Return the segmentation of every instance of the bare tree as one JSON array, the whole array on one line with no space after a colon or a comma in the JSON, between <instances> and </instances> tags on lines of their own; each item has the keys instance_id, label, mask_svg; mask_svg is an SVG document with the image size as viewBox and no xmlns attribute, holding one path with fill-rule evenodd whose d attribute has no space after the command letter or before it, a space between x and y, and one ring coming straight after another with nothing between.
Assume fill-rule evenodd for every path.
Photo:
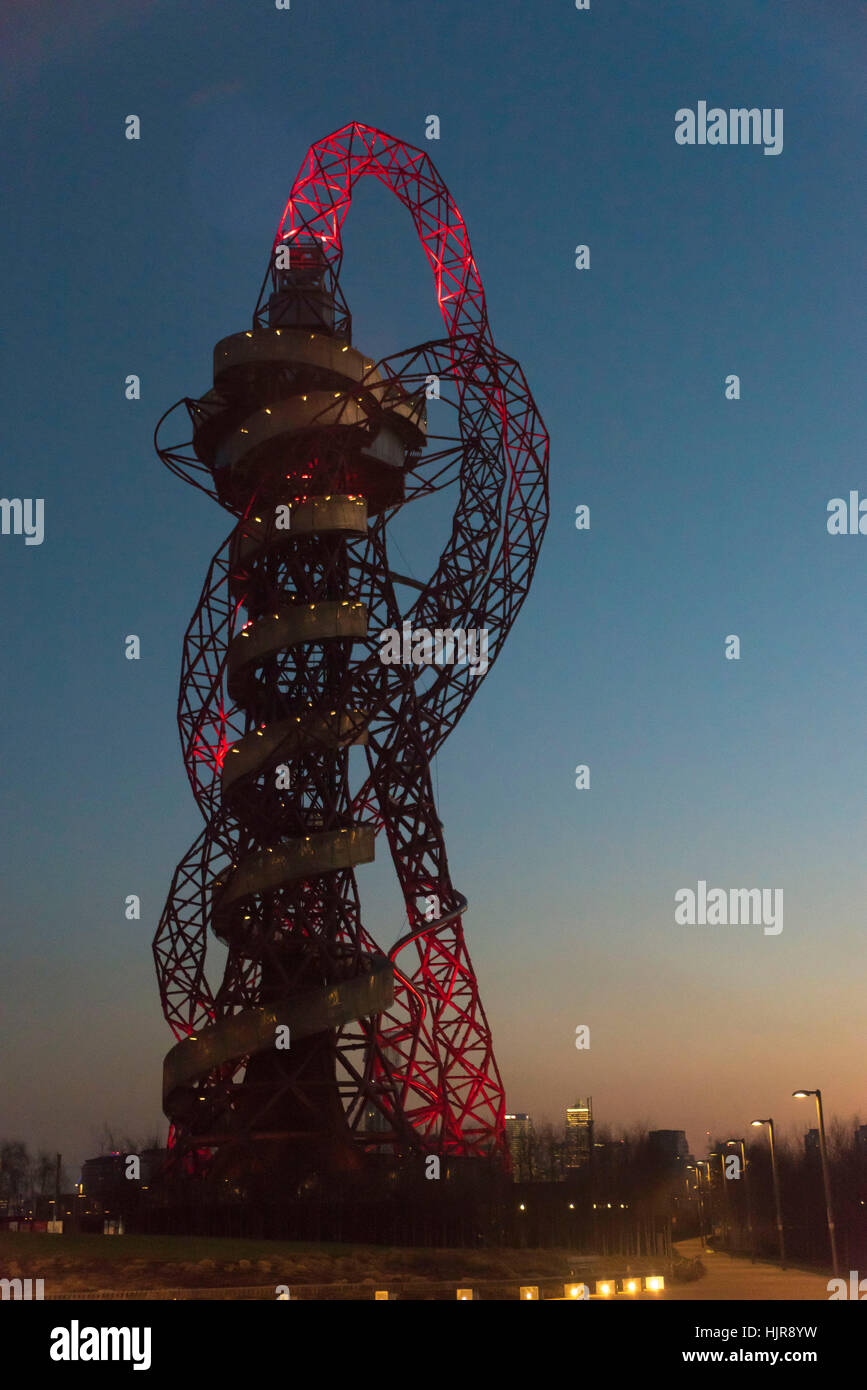
<instances>
[{"instance_id":1,"label":"bare tree","mask_svg":"<svg viewBox=\"0 0 867 1390\"><path fill-rule=\"evenodd\" d=\"M123 1132L117 1127L113 1127L104 1121L101 1133L94 1142L100 1154L113 1153L129 1153L138 1154L150 1149L158 1149L162 1147L159 1137L154 1134L146 1137L136 1136Z\"/></svg>"},{"instance_id":2,"label":"bare tree","mask_svg":"<svg viewBox=\"0 0 867 1390\"><path fill-rule=\"evenodd\" d=\"M45 1197L53 1193L56 1169L56 1156L51 1154L44 1150L40 1150L31 1165L31 1189L34 1197Z\"/></svg>"},{"instance_id":3,"label":"bare tree","mask_svg":"<svg viewBox=\"0 0 867 1390\"><path fill-rule=\"evenodd\" d=\"M17 1205L25 1195L31 1168L31 1160L26 1144L20 1141L1 1141L0 1146L0 1193L11 1205Z\"/></svg>"}]
</instances>

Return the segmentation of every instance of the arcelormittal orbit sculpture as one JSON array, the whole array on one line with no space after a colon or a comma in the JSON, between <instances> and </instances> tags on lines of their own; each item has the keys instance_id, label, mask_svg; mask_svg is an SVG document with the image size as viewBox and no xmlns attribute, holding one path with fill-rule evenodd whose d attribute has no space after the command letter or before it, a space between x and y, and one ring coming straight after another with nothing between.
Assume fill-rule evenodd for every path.
<instances>
[{"instance_id":1,"label":"arcelormittal orbit sculpture","mask_svg":"<svg viewBox=\"0 0 867 1390\"><path fill-rule=\"evenodd\" d=\"M164 1101L173 1153L190 1172L285 1181L357 1168L372 1154L506 1157L503 1090L461 923L467 901L452 883L431 784L431 761L483 681L483 667L455 660L457 633L484 632L493 662L528 591L547 517L547 436L519 366L494 345L465 223L426 153L355 122L312 146L292 187L251 327L221 340L214 350L214 389L173 406L157 427L157 450L168 467L216 500L233 516L232 531L212 561L184 646L178 720L185 763L206 826L176 871L153 945L164 1013L178 1040L164 1061ZM408 207L431 266L447 335L375 363L351 344L351 319L340 290L341 230L357 180L372 174ZM401 507L455 484L453 527L432 578L424 584L391 568L387 524ZM391 852L406 907L407 931L391 948L379 946L362 923L354 868L372 860L378 833ZM414 660L382 661L384 630L422 637ZM190 442L168 448L159 441L165 420L180 408L192 423ZM439 661L425 658L424 634L446 633ZM428 435L427 401L433 400L445 432ZM350 748L358 745L365 770L350 783Z\"/></svg>"}]
</instances>

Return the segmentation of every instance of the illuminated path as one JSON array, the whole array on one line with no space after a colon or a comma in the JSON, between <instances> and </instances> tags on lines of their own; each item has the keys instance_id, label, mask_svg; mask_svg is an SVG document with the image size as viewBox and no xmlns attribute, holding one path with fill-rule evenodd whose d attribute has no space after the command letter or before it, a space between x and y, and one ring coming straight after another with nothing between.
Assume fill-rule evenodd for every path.
<instances>
[{"instance_id":1,"label":"illuminated path","mask_svg":"<svg viewBox=\"0 0 867 1390\"><path fill-rule=\"evenodd\" d=\"M675 1248L685 1258L701 1257L706 1270L705 1277L693 1283L667 1286L664 1294L665 1300L686 1301L827 1300L829 1296L827 1285L831 1275L794 1269L782 1269L777 1265L759 1260L753 1265L748 1257L734 1257L721 1252L703 1251L701 1239L680 1241Z\"/></svg>"}]
</instances>

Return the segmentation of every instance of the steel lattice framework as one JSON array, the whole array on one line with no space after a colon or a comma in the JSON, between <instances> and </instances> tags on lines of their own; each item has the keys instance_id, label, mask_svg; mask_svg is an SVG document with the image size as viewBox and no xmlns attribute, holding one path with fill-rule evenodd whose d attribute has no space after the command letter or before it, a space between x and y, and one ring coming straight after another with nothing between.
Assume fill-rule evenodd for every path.
<instances>
[{"instance_id":1,"label":"steel lattice framework","mask_svg":"<svg viewBox=\"0 0 867 1390\"><path fill-rule=\"evenodd\" d=\"M185 398L161 419L154 439L163 462L234 515L233 529L212 562L184 644L178 718L184 759L206 827L177 869L153 945L163 1008L178 1041L165 1060L164 1097L175 1153L207 1171L308 1171L359 1166L364 1154L432 1151L449 1155L506 1157L503 1089L462 926L466 901L451 880L431 782L431 761L479 688L484 672L468 663L382 662L381 633L486 630L492 665L528 591L547 517L547 436L518 363L495 347L465 223L426 153L355 122L310 147L280 222L251 329L222 340L214 351L214 388L200 399ZM351 318L340 291L341 231L358 179L374 175L408 207L431 266L447 336L374 363L351 346ZM457 492L452 529L433 576L424 584L390 567L387 525L401 507L451 486ZM376 834L385 833L406 907L407 930L390 949L380 949L361 921L354 866L372 859ZM164 423L179 409L193 428L185 445L161 444ZM209 925L224 969L215 988L204 975ZM362 747L366 771L350 785L350 747ZM445 432L427 431L430 399Z\"/></svg>"}]
</instances>

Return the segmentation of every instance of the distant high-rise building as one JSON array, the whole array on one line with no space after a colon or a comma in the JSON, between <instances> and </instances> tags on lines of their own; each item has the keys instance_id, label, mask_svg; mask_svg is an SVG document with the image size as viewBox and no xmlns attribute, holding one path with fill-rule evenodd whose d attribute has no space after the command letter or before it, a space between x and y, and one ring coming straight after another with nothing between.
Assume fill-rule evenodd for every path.
<instances>
[{"instance_id":1,"label":"distant high-rise building","mask_svg":"<svg viewBox=\"0 0 867 1390\"><path fill-rule=\"evenodd\" d=\"M532 1180L537 1177L537 1157L533 1121L529 1114L521 1112L505 1114L505 1130L511 1158L513 1175L516 1181Z\"/></svg>"},{"instance_id":2,"label":"distant high-rise building","mask_svg":"<svg viewBox=\"0 0 867 1390\"><path fill-rule=\"evenodd\" d=\"M593 1147L594 1165L597 1169L607 1170L621 1165L627 1160L629 1153L625 1140L621 1139L598 1142L594 1141Z\"/></svg>"},{"instance_id":3,"label":"distant high-rise building","mask_svg":"<svg viewBox=\"0 0 867 1390\"><path fill-rule=\"evenodd\" d=\"M81 1170L82 1178L82 1192L86 1196L103 1200L118 1199L124 1191L125 1153L116 1151L83 1161Z\"/></svg>"},{"instance_id":4,"label":"distant high-rise building","mask_svg":"<svg viewBox=\"0 0 867 1390\"><path fill-rule=\"evenodd\" d=\"M566 1167L572 1169L584 1166L589 1163L593 1145L592 1098L588 1097L585 1101L577 1100L574 1105L566 1109L566 1134L567 1142Z\"/></svg>"},{"instance_id":5,"label":"distant high-rise building","mask_svg":"<svg viewBox=\"0 0 867 1390\"><path fill-rule=\"evenodd\" d=\"M675 1130L658 1130L648 1132L648 1140L653 1154L662 1162L668 1166L681 1166L686 1164L691 1157L686 1137L685 1131Z\"/></svg>"},{"instance_id":6,"label":"distant high-rise building","mask_svg":"<svg viewBox=\"0 0 867 1390\"><path fill-rule=\"evenodd\" d=\"M515 1140L528 1137L533 1128L532 1117L526 1113L515 1113L505 1115L505 1126L507 1138L511 1146Z\"/></svg>"},{"instance_id":7,"label":"distant high-rise building","mask_svg":"<svg viewBox=\"0 0 867 1390\"><path fill-rule=\"evenodd\" d=\"M117 1202L139 1187L145 1190L158 1179L165 1162L167 1151L161 1148L148 1148L135 1155L122 1151L112 1151L87 1160L82 1164L80 1190L82 1195L105 1201L111 1199ZM128 1160L131 1156L138 1159L138 1176L132 1181Z\"/></svg>"}]
</instances>

